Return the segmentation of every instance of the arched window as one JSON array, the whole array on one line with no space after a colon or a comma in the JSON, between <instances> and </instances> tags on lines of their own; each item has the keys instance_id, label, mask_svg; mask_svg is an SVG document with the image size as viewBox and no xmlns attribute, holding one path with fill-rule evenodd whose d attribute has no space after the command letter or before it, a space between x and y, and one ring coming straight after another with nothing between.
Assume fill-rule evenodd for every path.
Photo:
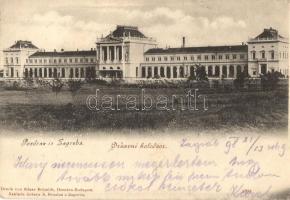
<instances>
[{"instance_id":1,"label":"arched window","mask_svg":"<svg viewBox=\"0 0 290 200\"><path fill-rule=\"evenodd\" d=\"M47 75L47 68L44 68L44 76L46 79Z\"/></svg>"},{"instance_id":2,"label":"arched window","mask_svg":"<svg viewBox=\"0 0 290 200\"><path fill-rule=\"evenodd\" d=\"M148 69L147 78L151 78L152 76L152 69L153 68L149 67L148 66L147 71Z\"/></svg>"},{"instance_id":3,"label":"arched window","mask_svg":"<svg viewBox=\"0 0 290 200\"><path fill-rule=\"evenodd\" d=\"M146 68L144 67L142 67L141 77L144 78L146 78Z\"/></svg>"},{"instance_id":4,"label":"arched window","mask_svg":"<svg viewBox=\"0 0 290 200\"><path fill-rule=\"evenodd\" d=\"M227 66L222 66L222 75L223 77L227 77Z\"/></svg>"},{"instance_id":5,"label":"arched window","mask_svg":"<svg viewBox=\"0 0 290 200\"><path fill-rule=\"evenodd\" d=\"M190 66L190 77L193 77L194 75L195 69L194 71L194 66Z\"/></svg>"},{"instance_id":6,"label":"arched window","mask_svg":"<svg viewBox=\"0 0 290 200\"><path fill-rule=\"evenodd\" d=\"M184 76L184 67L182 65L179 69L179 74L182 79Z\"/></svg>"},{"instance_id":7,"label":"arched window","mask_svg":"<svg viewBox=\"0 0 290 200\"><path fill-rule=\"evenodd\" d=\"M161 77L165 77L164 69L165 68L161 66L160 69L160 75Z\"/></svg>"},{"instance_id":8,"label":"arched window","mask_svg":"<svg viewBox=\"0 0 290 200\"><path fill-rule=\"evenodd\" d=\"M237 75L238 77L241 73L242 72L241 67L239 64L237 67Z\"/></svg>"},{"instance_id":9,"label":"arched window","mask_svg":"<svg viewBox=\"0 0 290 200\"><path fill-rule=\"evenodd\" d=\"M220 66L216 66L215 69L215 76L219 77L220 75Z\"/></svg>"},{"instance_id":10,"label":"arched window","mask_svg":"<svg viewBox=\"0 0 290 200\"><path fill-rule=\"evenodd\" d=\"M208 66L208 77L214 76L213 75L213 71L212 66Z\"/></svg>"},{"instance_id":11,"label":"arched window","mask_svg":"<svg viewBox=\"0 0 290 200\"><path fill-rule=\"evenodd\" d=\"M158 67L154 67L154 76L155 78L159 76L158 73Z\"/></svg>"},{"instance_id":12,"label":"arched window","mask_svg":"<svg viewBox=\"0 0 290 200\"><path fill-rule=\"evenodd\" d=\"M171 70L169 66L166 68L166 76L167 78L171 78Z\"/></svg>"},{"instance_id":13,"label":"arched window","mask_svg":"<svg viewBox=\"0 0 290 200\"><path fill-rule=\"evenodd\" d=\"M173 78L177 78L177 67L174 66L173 69Z\"/></svg>"},{"instance_id":14,"label":"arched window","mask_svg":"<svg viewBox=\"0 0 290 200\"><path fill-rule=\"evenodd\" d=\"M231 65L229 68L229 77L234 77L234 66Z\"/></svg>"},{"instance_id":15,"label":"arched window","mask_svg":"<svg viewBox=\"0 0 290 200\"><path fill-rule=\"evenodd\" d=\"M243 72L246 74L248 74L248 65L245 65L244 68Z\"/></svg>"}]
</instances>

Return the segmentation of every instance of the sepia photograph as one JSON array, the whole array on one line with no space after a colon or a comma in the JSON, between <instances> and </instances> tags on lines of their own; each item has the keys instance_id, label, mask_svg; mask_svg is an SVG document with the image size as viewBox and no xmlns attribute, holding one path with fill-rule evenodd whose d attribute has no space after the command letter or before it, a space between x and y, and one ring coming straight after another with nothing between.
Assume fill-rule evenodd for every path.
<instances>
[{"instance_id":1,"label":"sepia photograph","mask_svg":"<svg viewBox=\"0 0 290 200\"><path fill-rule=\"evenodd\" d=\"M189 130L194 132L220 130L225 131L246 130L262 132L275 131L287 133L288 115L288 38L287 1L272 1L270 6L263 6L262 1L244 1L240 2L218 1L168 1L152 2L110 1L106 3L91 1L69 3L65 1L45 4L46 1L3 1L1 15L1 92L0 99L1 115L0 119L1 129L57 131L120 131L125 130L144 131L159 130L168 132L168 130ZM256 6L261 11L257 17Z\"/></svg>"},{"instance_id":2,"label":"sepia photograph","mask_svg":"<svg viewBox=\"0 0 290 200\"><path fill-rule=\"evenodd\" d=\"M288 135L289 65L289 0L283 0L153 0L110 0L106 1L94 0L0 0L0 168L9 170L0 174L0 197L6 198L83 199L244 199L290 199L290 184L286 170L289 163L287 139ZM10 178L4 174L14 174Z\"/></svg>"}]
</instances>

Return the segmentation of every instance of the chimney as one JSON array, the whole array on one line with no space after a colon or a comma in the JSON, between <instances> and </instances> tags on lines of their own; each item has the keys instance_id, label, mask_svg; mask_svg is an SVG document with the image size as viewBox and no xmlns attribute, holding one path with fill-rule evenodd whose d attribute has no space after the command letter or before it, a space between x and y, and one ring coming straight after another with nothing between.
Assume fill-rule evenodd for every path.
<instances>
[{"instance_id":1,"label":"chimney","mask_svg":"<svg viewBox=\"0 0 290 200\"><path fill-rule=\"evenodd\" d=\"M185 46L185 37L183 35L182 40L182 48L186 47Z\"/></svg>"},{"instance_id":2,"label":"chimney","mask_svg":"<svg viewBox=\"0 0 290 200\"><path fill-rule=\"evenodd\" d=\"M93 48L91 48L91 51L93 51Z\"/></svg>"},{"instance_id":3,"label":"chimney","mask_svg":"<svg viewBox=\"0 0 290 200\"><path fill-rule=\"evenodd\" d=\"M54 52L56 52L56 49L54 49Z\"/></svg>"},{"instance_id":4,"label":"chimney","mask_svg":"<svg viewBox=\"0 0 290 200\"><path fill-rule=\"evenodd\" d=\"M62 48L61 51L62 52L65 50Z\"/></svg>"}]
</instances>

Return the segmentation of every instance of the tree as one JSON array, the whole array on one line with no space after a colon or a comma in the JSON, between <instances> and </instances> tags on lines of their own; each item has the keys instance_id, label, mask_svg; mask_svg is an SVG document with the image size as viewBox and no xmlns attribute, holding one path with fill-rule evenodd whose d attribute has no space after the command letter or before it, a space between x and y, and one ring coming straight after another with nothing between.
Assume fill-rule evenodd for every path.
<instances>
[{"instance_id":1,"label":"tree","mask_svg":"<svg viewBox=\"0 0 290 200\"><path fill-rule=\"evenodd\" d=\"M27 89L31 89L33 86L34 82L32 77L26 76L25 76L23 80L24 80L25 86Z\"/></svg>"},{"instance_id":2,"label":"tree","mask_svg":"<svg viewBox=\"0 0 290 200\"><path fill-rule=\"evenodd\" d=\"M191 74L188 79L189 81L193 80L200 81L207 81L208 79L206 72L205 67L198 65L196 65L195 69L195 73L191 73Z\"/></svg>"},{"instance_id":3,"label":"tree","mask_svg":"<svg viewBox=\"0 0 290 200\"><path fill-rule=\"evenodd\" d=\"M79 91L81 89L82 83L80 79L78 80L70 79L67 84L70 92L71 92L72 96L74 97L76 95L77 91Z\"/></svg>"},{"instance_id":4,"label":"tree","mask_svg":"<svg viewBox=\"0 0 290 200\"><path fill-rule=\"evenodd\" d=\"M58 78L53 79L51 82L48 83L48 84L52 91L53 93L54 91L57 97L58 94L61 90L64 85L64 83Z\"/></svg>"},{"instance_id":5,"label":"tree","mask_svg":"<svg viewBox=\"0 0 290 200\"><path fill-rule=\"evenodd\" d=\"M237 77L234 81L234 84L235 88L239 89L244 87L245 82L246 78L247 78L249 77L247 73L248 72L242 71L244 72L239 72L237 73Z\"/></svg>"},{"instance_id":6,"label":"tree","mask_svg":"<svg viewBox=\"0 0 290 200\"><path fill-rule=\"evenodd\" d=\"M260 75L261 80L261 84L264 90L265 89L275 89L277 86L277 84L279 80L279 78L283 78L284 76L284 75L280 73L282 72L272 71L273 72L268 72L265 74Z\"/></svg>"},{"instance_id":7,"label":"tree","mask_svg":"<svg viewBox=\"0 0 290 200\"><path fill-rule=\"evenodd\" d=\"M199 81L205 81L203 80L207 81L208 79L206 72L205 67L201 66L197 66L196 71L196 80Z\"/></svg>"}]
</instances>

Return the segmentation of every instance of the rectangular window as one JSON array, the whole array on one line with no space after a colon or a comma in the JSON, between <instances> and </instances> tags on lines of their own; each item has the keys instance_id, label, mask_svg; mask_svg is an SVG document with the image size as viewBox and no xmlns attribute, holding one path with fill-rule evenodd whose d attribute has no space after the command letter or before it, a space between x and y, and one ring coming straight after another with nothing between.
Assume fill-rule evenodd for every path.
<instances>
[{"instance_id":1,"label":"rectangular window","mask_svg":"<svg viewBox=\"0 0 290 200\"><path fill-rule=\"evenodd\" d=\"M146 61L149 61L149 57L146 57Z\"/></svg>"},{"instance_id":2,"label":"rectangular window","mask_svg":"<svg viewBox=\"0 0 290 200\"><path fill-rule=\"evenodd\" d=\"M58 60L54 59L54 63L57 63L57 61Z\"/></svg>"},{"instance_id":3,"label":"rectangular window","mask_svg":"<svg viewBox=\"0 0 290 200\"><path fill-rule=\"evenodd\" d=\"M61 63L61 59L59 59L59 63Z\"/></svg>"},{"instance_id":4,"label":"rectangular window","mask_svg":"<svg viewBox=\"0 0 290 200\"><path fill-rule=\"evenodd\" d=\"M240 59L244 59L244 55L242 53L240 56Z\"/></svg>"},{"instance_id":5,"label":"rectangular window","mask_svg":"<svg viewBox=\"0 0 290 200\"><path fill-rule=\"evenodd\" d=\"M212 60L215 60L215 55L212 55Z\"/></svg>"},{"instance_id":6,"label":"rectangular window","mask_svg":"<svg viewBox=\"0 0 290 200\"><path fill-rule=\"evenodd\" d=\"M158 61L161 61L161 57L158 57Z\"/></svg>"},{"instance_id":7,"label":"rectangular window","mask_svg":"<svg viewBox=\"0 0 290 200\"><path fill-rule=\"evenodd\" d=\"M88 58L85 58L85 62L88 63Z\"/></svg>"},{"instance_id":8,"label":"rectangular window","mask_svg":"<svg viewBox=\"0 0 290 200\"><path fill-rule=\"evenodd\" d=\"M194 60L194 56L191 56L191 60Z\"/></svg>"},{"instance_id":9,"label":"rectangular window","mask_svg":"<svg viewBox=\"0 0 290 200\"><path fill-rule=\"evenodd\" d=\"M75 62L78 63L78 58L75 58Z\"/></svg>"},{"instance_id":10,"label":"rectangular window","mask_svg":"<svg viewBox=\"0 0 290 200\"><path fill-rule=\"evenodd\" d=\"M16 64L18 64L18 57L16 57Z\"/></svg>"},{"instance_id":11,"label":"rectangular window","mask_svg":"<svg viewBox=\"0 0 290 200\"><path fill-rule=\"evenodd\" d=\"M44 59L44 63L48 62L46 61L48 60Z\"/></svg>"},{"instance_id":12,"label":"rectangular window","mask_svg":"<svg viewBox=\"0 0 290 200\"><path fill-rule=\"evenodd\" d=\"M90 59L91 61L92 64L94 61L94 59L93 58Z\"/></svg>"},{"instance_id":13,"label":"rectangular window","mask_svg":"<svg viewBox=\"0 0 290 200\"><path fill-rule=\"evenodd\" d=\"M26 63L28 63L28 59L26 59Z\"/></svg>"},{"instance_id":14,"label":"rectangular window","mask_svg":"<svg viewBox=\"0 0 290 200\"><path fill-rule=\"evenodd\" d=\"M67 59L64 59L64 63L67 63Z\"/></svg>"},{"instance_id":15,"label":"rectangular window","mask_svg":"<svg viewBox=\"0 0 290 200\"><path fill-rule=\"evenodd\" d=\"M234 54L232 55L233 59L236 59L236 55Z\"/></svg>"},{"instance_id":16,"label":"rectangular window","mask_svg":"<svg viewBox=\"0 0 290 200\"><path fill-rule=\"evenodd\" d=\"M187 56L184 56L184 60L187 61Z\"/></svg>"},{"instance_id":17,"label":"rectangular window","mask_svg":"<svg viewBox=\"0 0 290 200\"><path fill-rule=\"evenodd\" d=\"M42 63L42 59L39 59L39 63Z\"/></svg>"},{"instance_id":18,"label":"rectangular window","mask_svg":"<svg viewBox=\"0 0 290 200\"><path fill-rule=\"evenodd\" d=\"M11 56L10 60L12 64L13 62L13 58Z\"/></svg>"},{"instance_id":19,"label":"rectangular window","mask_svg":"<svg viewBox=\"0 0 290 200\"><path fill-rule=\"evenodd\" d=\"M262 52L262 57L264 60L265 56L265 52Z\"/></svg>"},{"instance_id":20,"label":"rectangular window","mask_svg":"<svg viewBox=\"0 0 290 200\"><path fill-rule=\"evenodd\" d=\"M226 55L226 59L229 59L229 55Z\"/></svg>"},{"instance_id":21,"label":"rectangular window","mask_svg":"<svg viewBox=\"0 0 290 200\"><path fill-rule=\"evenodd\" d=\"M204 59L205 57L205 60L208 60L208 55L205 55Z\"/></svg>"},{"instance_id":22,"label":"rectangular window","mask_svg":"<svg viewBox=\"0 0 290 200\"><path fill-rule=\"evenodd\" d=\"M178 55L177 60L180 61L180 57Z\"/></svg>"},{"instance_id":23,"label":"rectangular window","mask_svg":"<svg viewBox=\"0 0 290 200\"><path fill-rule=\"evenodd\" d=\"M201 55L198 55L197 58L199 60L201 60Z\"/></svg>"},{"instance_id":24,"label":"rectangular window","mask_svg":"<svg viewBox=\"0 0 290 200\"><path fill-rule=\"evenodd\" d=\"M274 57L274 51L272 51L271 54L271 59L274 59L275 55Z\"/></svg>"},{"instance_id":25,"label":"rectangular window","mask_svg":"<svg viewBox=\"0 0 290 200\"><path fill-rule=\"evenodd\" d=\"M153 60L151 61L155 61L155 57L150 58Z\"/></svg>"},{"instance_id":26,"label":"rectangular window","mask_svg":"<svg viewBox=\"0 0 290 200\"><path fill-rule=\"evenodd\" d=\"M174 62L174 57L173 56L170 57L172 62L173 60Z\"/></svg>"},{"instance_id":27,"label":"rectangular window","mask_svg":"<svg viewBox=\"0 0 290 200\"><path fill-rule=\"evenodd\" d=\"M69 62L72 63L72 59L70 57Z\"/></svg>"},{"instance_id":28,"label":"rectangular window","mask_svg":"<svg viewBox=\"0 0 290 200\"><path fill-rule=\"evenodd\" d=\"M256 53L254 51L252 54L252 58L255 59L256 59Z\"/></svg>"},{"instance_id":29,"label":"rectangular window","mask_svg":"<svg viewBox=\"0 0 290 200\"><path fill-rule=\"evenodd\" d=\"M29 59L29 62L32 63L32 59Z\"/></svg>"},{"instance_id":30,"label":"rectangular window","mask_svg":"<svg viewBox=\"0 0 290 200\"><path fill-rule=\"evenodd\" d=\"M165 55L164 60L165 61L167 61L167 57Z\"/></svg>"},{"instance_id":31,"label":"rectangular window","mask_svg":"<svg viewBox=\"0 0 290 200\"><path fill-rule=\"evenodd\" d=\"M223 58L223 56L221 55L219 55L219 60L222 60Z\"/></svg>"},{"instance_id":32,"label":"rectangular window","mask_svg":"<svg viewBox=\"0 0 290 200\"><path fill-rule=\"evenodd\" d=\"M6 56L6 64L8 64L8 58Z\"/></svg>"},{"instance_id":33,"label":"rectangular window","mask_svg":"<svg viewBox=\"0 0 290 200\"><path fill-rule=\"evenodd\" d=\"M37 59L33 60L36 62L34 63L37 63Z\"/></svg>"}]
</instances>

